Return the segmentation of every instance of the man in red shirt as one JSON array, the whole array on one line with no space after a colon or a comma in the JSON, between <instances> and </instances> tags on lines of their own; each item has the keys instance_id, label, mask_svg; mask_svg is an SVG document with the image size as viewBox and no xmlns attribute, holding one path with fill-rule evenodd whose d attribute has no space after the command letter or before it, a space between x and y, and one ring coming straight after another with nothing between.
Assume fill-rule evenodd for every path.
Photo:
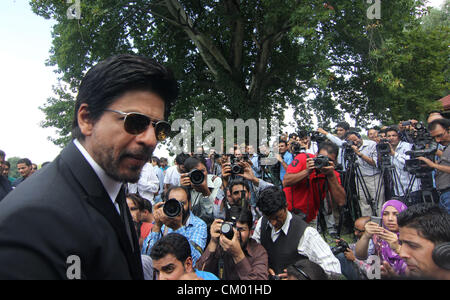
<instances>
[{"instance_id":1,"label":"man in red shirt","mask_svg":"<svg viewBox=\"0 0 450 300\"><path fill-rule=\"evenodd\" d=\"M318 155L328 158L328 166L317 166L315 162L315 156L310 154L302 153L296 155L293 161L289 166L283 181L284 190L288 205L288 210L295 214L306 216L306 222L309 223L317 217L321 201L325 199L327 193L330 193L332 200L336 202L339 207L345 205L346 199L345 191L341 184L339 173L335 171L335 164L339 149L337 146L329 142L324 142L319 145Z\"/></svg>"}]
</instances>

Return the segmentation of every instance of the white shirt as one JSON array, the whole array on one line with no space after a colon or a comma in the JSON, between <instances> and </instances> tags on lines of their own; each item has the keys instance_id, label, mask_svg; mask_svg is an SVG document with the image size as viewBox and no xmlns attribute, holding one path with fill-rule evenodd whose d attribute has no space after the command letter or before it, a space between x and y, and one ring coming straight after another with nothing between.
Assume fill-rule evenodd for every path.
<instances>
[{"instance_id":1,"label":"white shirt","mask_svg":"<svg viewBox=\"0 0 450 300\"><path fill-rule=\"evenodd\" d=\"M358 156L359 157L357 157L362 176L373 176L380 173L380 170L376 167L378 160L378 154L376 146L377 146L376 142L369 140L363 140L363 143L359 149L360 153L374 160L375 164L375 166L371 165L362 158Z\"/></svg>"},{"instance_id":2,"label":"white shirt","mask_svg":"<svg viewBox=\"0 0 450 300\"><path fill-rule=\"evenodd\" d=\"M341 267L339 261L332 253L329 245L325 242L316 229L308 226L305 230L303 235L298 244L298 253L307 257L313 262L319 264L328 275L332 273L341 274ZM276 231L269 222L269 226L272 228L271 235L272 241L275 242L279 237L281 230L287 235L288 234L290 222L292 218L292 214L287 211L287 217L284 224L280 230ZM262 219L260 218L257 224L252 238L260 243Z\"/></svg>"},{"instance_id":3,"label":"white shirt","mask_svg":"<svg viewBox=\"0 0 450 300\"><path fill-rule=\"evenodd\" d=\"M122 185L122 183L115 180L110 177L106 173L96 162L90 155L84 147L85 146L81 145L77 139L73 141L75 145L92 168L102 183L110 198L120 215L120 211L119 206L115 201Z\"/></svg>"},{"instance_id":4,"label":"white shirt","mask_svg":"<svg viewBox=\"0 0 450 300\"><path fill-rule=\"evenodd\" d=\"M179 186L180 184L181 174L178 172L177 165L176 165L169 167L166 171L166 173L164 177L164 184L169 184L175 186Z\"/></svg>"},{"instance_id":5,"label":"white shirt","mask_svg":"<svg viewBox=\"0 0 450 300\"><path fill-rule=\"evenodd\" d=\"M144 198L154 204L154 195L158 192L159 188L159 180L152 165L147 162L144 166L141 173L140 177L137 183L128 183L128 193L137 193Z\"/></svg>"},{"instance_id":6,"label":"white shirt","mask_svg":"<svg viewBox=\"0 0 450 300\"><path fill-rule=\"evenodd\" d=\"M406 171L405 168L406 160L410 160L410 156L405 154L412 149L412 144L401 141L400 142L395 150L395 153L393 157L391 157L391 162L395 168L396 173L399 177L399 181L396 187L394 187L394 191L396 196L403 196L406 192L411 179L413 175ZM418 191L420 188L420 179L416 178L412 187L411 192Z\"/></svg>"}]
</instances>

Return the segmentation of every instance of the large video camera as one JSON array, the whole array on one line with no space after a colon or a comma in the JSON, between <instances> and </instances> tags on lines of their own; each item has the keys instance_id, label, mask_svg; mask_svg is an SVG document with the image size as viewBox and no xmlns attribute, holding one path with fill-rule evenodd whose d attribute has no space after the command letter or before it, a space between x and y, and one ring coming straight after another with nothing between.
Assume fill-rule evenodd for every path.
<instances>
[{"instance_id":1,"label":"large video camera","mask_svg":"<svg viewBox=\"0 0 450 300\"><path fill-rule=\"evenodd\" d=\"M376 147L378 155L380 156L379 167L383 168L390 167L391 165L391 159L390 155L391 151L391 147L388 140L386 139L381 139L379 143L378 143Z\"/></svg>"},{"instance_id":2,"label":"large video camera","mask_svg":"<svg viewBox=\"0 0 450 300\"><path fill-rule=\"evenodd\" d=\"M318 145L326 141L327 140L326 136L316 131L310 133L310 137L311 141L313 141L317 143Z\"/></svg>"}]
</instances>

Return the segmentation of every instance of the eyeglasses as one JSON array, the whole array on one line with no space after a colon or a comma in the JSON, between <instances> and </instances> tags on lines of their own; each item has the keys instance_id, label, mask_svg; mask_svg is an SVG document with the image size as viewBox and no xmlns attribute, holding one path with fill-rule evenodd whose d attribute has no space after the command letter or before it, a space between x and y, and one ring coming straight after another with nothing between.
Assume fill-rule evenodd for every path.
<instances>
[{"instance_id":1,"label":"eyeglasses","mask_svg":"<svg viewBox=\"0 0 450 300\"><path fill-rule=\"evenodd\" d=\"M160 120L155 120L144 114L136 112L132 112L126 113L121 111L109 109L105 109L105 111L114 112L124 116L124 128L127 133L134 135L138 135L146 131L150 124L155 128L155 134L158 141L162 141L166 139L169 134L170 134L171 128L168 122Z\"/></svg>"}]
</instances>

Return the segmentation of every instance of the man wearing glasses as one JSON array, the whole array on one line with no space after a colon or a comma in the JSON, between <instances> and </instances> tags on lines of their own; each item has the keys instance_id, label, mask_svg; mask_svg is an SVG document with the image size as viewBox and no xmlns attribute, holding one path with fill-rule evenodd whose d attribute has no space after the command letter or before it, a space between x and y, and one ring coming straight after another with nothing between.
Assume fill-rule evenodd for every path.
<instances>
[{"instance_id":1,"label":"man wearing glasses","mask_svg":"<svg viewBox=\"0 0 450 300\"><path fill-rule=\"evenodd\" d=\"M26 181L0 203L0 279L143 279L140 251L137 237L125 198L124 182L138 182L143 165L149 160L158 143L168 135L170 127L164 120L168 119L169 110L178 93L177 84L170 71L155 61L135 55L118 55L101 62L89 70L81 82L76 100L72 130L73 140L52 163Z\"/></svg>"},{"instance_id":2,"label":"man wearing glasses","mask_svg":"<svg viewBox=\"0 0 450 300\"><path fill-rule=\"evenodd\" d=\"M369 258L365 261L357 259L354 253L355 249L355 244L349 244L350 248L347 248L345 252L342 252L336 255L341 265L341 270L343 275L349 280L356 280L367 279L367 271L372 267L371 262L368 262ZM366 223L370 221L370 217L366 216L367 217L362 217L356 220L354 224L354 235L357 242L361 238L365 231L365 227ZM374 253L374 243L370 240L368 253ZM339 239L334 242L338 243Z\"/></svg>"}]
</instances>

